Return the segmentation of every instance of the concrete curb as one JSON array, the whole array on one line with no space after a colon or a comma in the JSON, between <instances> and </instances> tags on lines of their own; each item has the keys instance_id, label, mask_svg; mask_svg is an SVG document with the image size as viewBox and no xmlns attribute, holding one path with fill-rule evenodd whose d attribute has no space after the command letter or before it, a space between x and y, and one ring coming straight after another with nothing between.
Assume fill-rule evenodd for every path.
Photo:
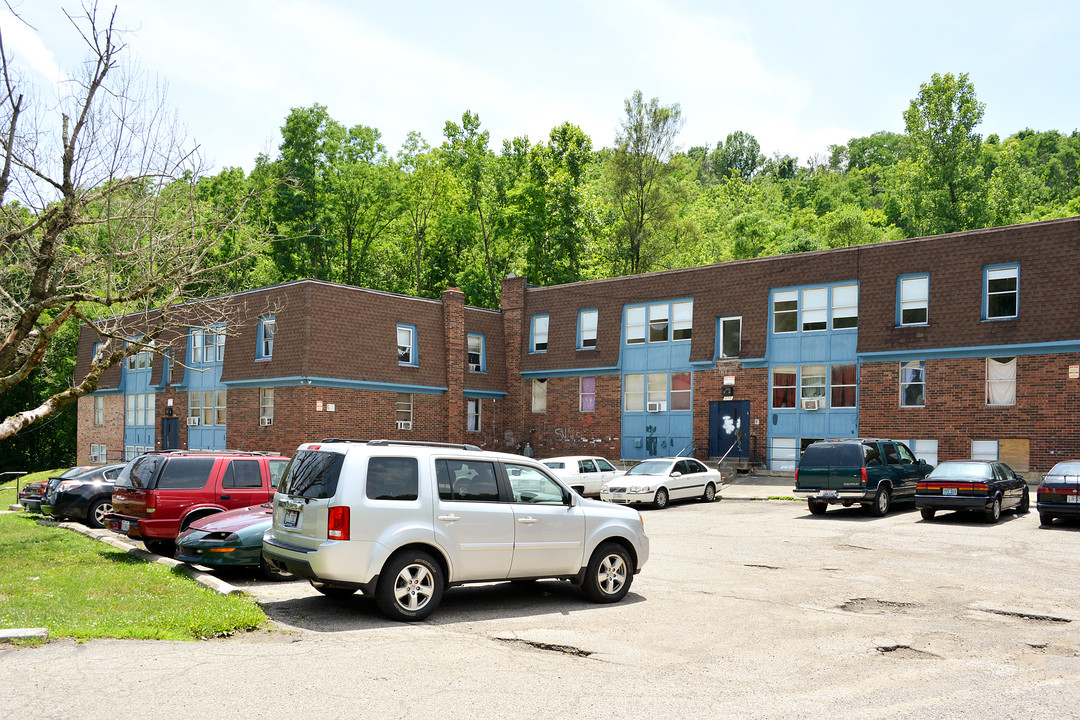
<instances>
[{"instance_id":1,"label":"concrete curb","mask_svg":"<svg viewBox=\"0 0 1080 720\"><path fill-rule=\"evenodd\" d=\"M222 580L215 576L198 570L186 563L149 552L124 537L103 529L93 529L78 523L41 520L40 523L56 526L82 534L110 545L146 562L155 562L180 571L198 583L222 595L245 595L243 590Z\"/></svg>"}]
</instances>

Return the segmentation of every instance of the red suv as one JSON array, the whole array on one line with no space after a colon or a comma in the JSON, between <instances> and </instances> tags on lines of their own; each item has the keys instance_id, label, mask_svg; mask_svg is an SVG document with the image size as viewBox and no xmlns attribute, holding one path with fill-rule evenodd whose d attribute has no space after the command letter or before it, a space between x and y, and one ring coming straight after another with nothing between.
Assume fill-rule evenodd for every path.
<instances>
[{"instance_id":1,"label":"red suv","mask_svg":"<svg viewBox=\"0 0 1080 720\"><path fill-rule=\"evenodd\" d=\"M195 520L227 510L261 504L272 499L277 482L289 461L288 457L251 452L226 451L171 451L142 455L127 464L114 485L112 498L113 512L104 517L108 529L142 541L151 552L171 557L175 553L175 538Z\"/></svg>"}]
</instances>

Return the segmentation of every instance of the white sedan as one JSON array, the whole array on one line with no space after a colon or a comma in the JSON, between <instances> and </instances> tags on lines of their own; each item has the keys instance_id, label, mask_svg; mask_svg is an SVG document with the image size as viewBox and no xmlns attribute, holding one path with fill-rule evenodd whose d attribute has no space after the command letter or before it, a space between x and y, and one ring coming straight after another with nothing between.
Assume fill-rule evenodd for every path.
<instances>
[{"instance_id":1,"label":"white sedan","mask_svg":"<svg viewBox=\"0 0 1080 720\"><path fill-rule=\"evenodd\" d=\"M540 462L581 495L595 496L600 494L602 486L607 482L622 475L624 471L618 470L604 458L593 456L565 456L540 460Z\"/></svg>"},{"instance_id":2,"label":"white sedan","mask_svg":"<svg viewBox=\"0 0 1080 720\"><path fill-rule=\"evenodd\" d=\"M601 499L621 504L642 503L651 503L658 509L666 507L673 499L699 498L703 501L709 502L715 499L717 489L722 483L721 473L692 458L677 457L648 459L637 464L624 475L605 484L601 491Z\"/></svg>"}]
</instances>

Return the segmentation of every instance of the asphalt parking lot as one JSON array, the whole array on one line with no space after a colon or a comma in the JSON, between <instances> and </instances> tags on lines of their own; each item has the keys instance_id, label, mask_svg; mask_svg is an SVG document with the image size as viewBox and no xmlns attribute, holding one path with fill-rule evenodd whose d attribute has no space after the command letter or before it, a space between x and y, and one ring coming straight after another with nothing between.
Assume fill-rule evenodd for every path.
<instances>
[{"instance_id":1,"label":"asphalt parking lot","mask_svg":"<svg viewBox=\"0 0 1080 720\"><path fill-rule=\"evenodd\" d=\"M274 622L273 630L207 642L94 641L79 645L62 640L34 649L1 649L0 717L114 717L152 709L154 717L400 717L421 714L447 717L634 718L724 717L801 718L972 718L1073 717L1080 715L1080 591L1076 583L1080 546L1080 525L1040 528L1036 514L1004 515L999 525L945 513L930 523L903 506L884 518L872 518L857 509L831 509L824 517L809 516L803 502L719 502L644 512L653 555L622 604L593 606L567 583L504 584L452 589L428 622L402 626L385 620L367 597L327 600L303 583L261 583L246 575L229 578L257 596Z\"/></svg>"}]
</instances>

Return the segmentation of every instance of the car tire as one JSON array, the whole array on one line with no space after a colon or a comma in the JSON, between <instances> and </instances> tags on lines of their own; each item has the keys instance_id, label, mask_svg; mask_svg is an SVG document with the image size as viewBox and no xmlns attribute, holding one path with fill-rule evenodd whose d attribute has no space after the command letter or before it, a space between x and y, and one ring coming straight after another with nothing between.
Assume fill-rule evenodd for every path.
<instances>
[{"instance_id":1,"label":"car tire","mask_svg":"<svg viewBox=\"0 0 1080 720\"><path fill-rule=\"evenodd\" d=\"M1021 502L1017 508L1017 514L1027 514L1030 510L1030 501L1029 490L1026 486L1023 491Z\"/></svg>"},{"instance_id":2,"label":"car tire","mask_svg":"<svg viewBox=\"0 0 1080 720\"><path fill-rule=\"evenodd\" d=\"M1054 516L1048 513L1040 512L1039 515L1040 524L1046 526L1052 525L1053 520Z\"/></svg>"},{"instance_id":3,"label":"car tire","mask_svg":"<svg viewBox=\"0 0 1080 720\"><path fill-rule=\"evenodd\" d=\"M714 483L710 482L706 486L702 497L702 501L707 502L711 502L715 500L716 494L716 489Z\"/></svg>"},{"instance_id":4,"label":"car tire","mask_svg":"<svg viewBox=\"0 0 1080 720\"><path fill-rule=\"evenodd\" d=\"M931 508L924 508L920 510L920 512L923 519L928 521L934 519L936 514L936 510Z\"/></svg>"},{"instance_id":5,"label":"car tire","mask_svg":"<svg viewBox=\"0 0 1080 720\"><path fill-rule=\"evenodd\" d=\"M263 557L260 558L259 573L263 579L271 581L285 581L294 579L295 575L287 571L279 570L272 565Z\"/></svg>"},{"instance_id":6,"label":"car tire","mask_svg":"<svg viewBox=\"0 0 1080 720\"><path fill-rule=\"evenodd\" d=\"M143 542L149 552L165 557L172 558L175 556L176 548L175 542L171 540L143 540Z\"/></svg>"},{"instance_id":7,"label":"car tire","mask_svg":"<svg viewBox=\"0 0 1080 720\"><path fill-rule=\"evenodd\" d=\"M310 583L313 588L323 595L329 598L344 598L353 595L357 592L357 588L347 587L327 584L319 581L311 580Z\"/></svg>"},{"instance_id":8,"label":"car tire","mask_svg":"<svg viewBox=\"0 0 1080 720\"><path fill-rule=\"evenodd\" d=\"M437 562L427 553L417 551L402 553L392 557L383 568L375 593L376 602L381 611L392 619L405 622L419 621L429 616L439 605L443 591L443 573Z\"/></svg>"},{"instance_id":9,"label":"car tire","mask_svg":"<svg viewBox=\"0 0 1080 720\"><path fill-rule=\"evenodd\" d=\"M810 513L814 515L824 515L828 508L828 503L824 501L812 499L808 499L808 508Z\"/></svg>"},{"instance_id":10,"label":"car tire","mask_svg":"<svg viewBox=\"0 0 1080 720\"><path fill-rule=\"evenodd\" d=\"M660 487L662 488L657 489L654 495L653 506L657 509L662 509L668 506L670 500L668 492L666 488Z\"/></svg>"},{"instance_id":11,"label":"car tire","mask_svg":"<svg viewBox=\"0 0 1080 720\"><path fill-rule=\"evenodd\" d=\"M99 529L104 528L104 516L113 512L113 507L111 503L111 498L102 498L90 504L87 510L85 524L89 527Z\"/></svg>"},{"instance_id":12,"label":"car tire","mask_svg":"<svg viewBox=\"0 0 1080 720\"><path fill-rule=\"evenodd\" d=\"M874 498L873 502L868 508L871 515L878 517L884 517L888 512L891 505L891 495L888 488L879 488Z\"/></svg>"},{"instance_id":13,"label":"car tire","mask_svg":"<svg viewBox=\"0 0 1080 720\"><path fill-rule=\"evenodd\" d=\"M987 523L996 523L1000 519L1001 511L1001 501L1000 497L995 497L990 507L984 511L984 518Z\"/></svg>"},{"instance_id":14,"label":"car tire","mask_svg":"<svg viewBox=\"0 0 1080 720\"><path fill-rule=\"evenodd\" d=\"M612 603L623 599L628 592L633 578L633 568L631 555L625 547L616 543L608 542L600 545L594 552L587 567L583 585L584 592L589 599L598 603Z\"/></svg>"}]
</instances>

